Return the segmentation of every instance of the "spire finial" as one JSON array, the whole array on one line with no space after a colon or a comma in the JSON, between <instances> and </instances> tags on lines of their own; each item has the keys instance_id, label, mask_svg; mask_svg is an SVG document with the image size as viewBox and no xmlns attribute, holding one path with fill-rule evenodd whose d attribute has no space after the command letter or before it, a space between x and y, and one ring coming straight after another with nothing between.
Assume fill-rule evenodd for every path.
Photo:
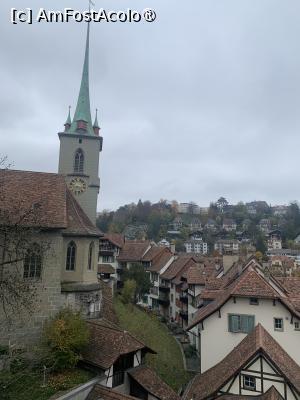
<instances>
[{"instance_id":1,"label":"spire finial","mask_svg":"<svg viewBox=\"0 0 300 400\"><path fill-rule=\"evenodd\" d=\"M71 126L72 122L71 123L71 118L70 113L71 107L69 104L68 110L69 108L68 115L67 119L64 125L65 127L65 132L67 129L68 131Z\"/></svg>"},{"instance_id":2,"label":"spire finial","mask_svg":"<svg viewBox=\"0 0 300 400\"><path fill-rule=\"evenodd\" d=\"M100 127L98 121L98 110L96 107L96 113L94 122L93 127L94 133L97 135L99 135Z\"/></svg>"},{"instance_id":3,"label":"spire finial","mask_svg":"<svg viewBox=\"0 0 300 400\"><path fill-rule=\"evenodd\" d=\"M89 84L89 46L90 24L90 20L87 25L87 30L84 61L82 76L79 94L73 120L71 127L71 131L78 132L78 130L82 130L89 134L93 134L91 115L90 107ZM89 10L90 8L90 0L89 1Z\"/></svg>"}]
</instances>

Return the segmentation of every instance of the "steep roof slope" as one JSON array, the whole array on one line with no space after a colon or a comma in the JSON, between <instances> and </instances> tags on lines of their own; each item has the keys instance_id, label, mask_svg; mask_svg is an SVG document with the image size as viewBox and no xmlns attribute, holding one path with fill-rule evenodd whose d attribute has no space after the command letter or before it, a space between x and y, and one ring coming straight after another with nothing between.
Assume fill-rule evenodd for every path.
<instances>
[{"instance_id":1,"label":"steep roof slope","mask_svg":"<svg viewBox=\"0 0 300 400\"><path fill-rule=\"evenodd\" d=\"M163 400L179 400L180 398L175 391L162 380L153 370L146 366L140 366L129 371L129 375L137 382L148 392L154 396L158 399Z\"/></svg>"},{"instance_id":2,"label":"steep roof slope","mask_svg":"<svg viewBox=\"0 0 300 400\"><path fill-rule=\"evenodd\" d=\"M300 367L259 323L253 331L244 338L224 359L213 367L201 374L196 375L187 388L182 399L187 400L192 398L195 400L203 400L214 395L248 362L260 351L267 356L270 361L275 365L277 369L296 389L300 394Z\"/></svg>"},{"instance_id":3,"label":"steep roof slope","mask_svg":"<svg viewBox=\"0 0 300 400\"><path fill-rule=\"evenodd\" d=\"M122 355L137 351L143 349L154 354L155 352L143 343L130 334L129 332L121 330L118 326L108 322L109 321L98 319L100 320L91 320L87 321L90 333L89 343L88 344L82 353L84 361L93 365L98 366L103 369L106 369L113 365L118 358Z\"/></svg>"}]
</instances>

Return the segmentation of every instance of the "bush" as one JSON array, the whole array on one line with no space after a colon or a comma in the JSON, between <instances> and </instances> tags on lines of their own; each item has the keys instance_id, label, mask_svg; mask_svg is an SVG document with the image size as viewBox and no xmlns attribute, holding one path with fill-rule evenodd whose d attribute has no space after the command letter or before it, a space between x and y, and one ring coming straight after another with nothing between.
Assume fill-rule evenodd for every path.
<instances>
[{"instance_id":1,"label":"bush","mask_svg":"<svg viewBox=\"0 0 300 400\"><path fill-rule=\"evenodd\" d=\"M79 313L74 312L70 309L62 309L55 317L45 324L43 338L47 348L47 358L44 363L58 372L65 369L74 368L81 357L80 352L87 343L89 336L89 331L84 321Z\"/></svg>"},{"instance_id":2,"label":"bush","mask_svg":"<svg viewBox=\"0 0 300 400\"><path fill-rule=\"evenodd\" d=\"M134 302L136 286L136 282L132 279L129 279L125 281L124 286L121 293L121 301L125 304L133 303Z\"/></svg>"}]
</instances>

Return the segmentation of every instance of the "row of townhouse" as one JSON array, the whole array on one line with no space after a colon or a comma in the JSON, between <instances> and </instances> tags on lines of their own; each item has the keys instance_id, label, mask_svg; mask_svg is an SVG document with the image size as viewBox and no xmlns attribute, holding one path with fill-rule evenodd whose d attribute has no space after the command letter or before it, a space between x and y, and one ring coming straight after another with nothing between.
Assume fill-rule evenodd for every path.
<instances>
[{"instance_id":1,"label":"row of townhouse","mask_svg":"<svg viewBox=\"0 0 300 400\"><path fill-rule=\"evenodd\" d=\"M246 263L236 262L228 269L221 268L219 273L201 282L201 275L190 273L198 284L197 293L191 295L197 300L194 304L194 317L187 328L192 342L197 349L201 363L201 371L189 384L183 396L184 400L192 399L196 400L213 399L221 397L228 399L271 399L300 400L300 277L286 277L276 278L265 271L255 258L251 258Z\"/></svg>"}]
</instances>

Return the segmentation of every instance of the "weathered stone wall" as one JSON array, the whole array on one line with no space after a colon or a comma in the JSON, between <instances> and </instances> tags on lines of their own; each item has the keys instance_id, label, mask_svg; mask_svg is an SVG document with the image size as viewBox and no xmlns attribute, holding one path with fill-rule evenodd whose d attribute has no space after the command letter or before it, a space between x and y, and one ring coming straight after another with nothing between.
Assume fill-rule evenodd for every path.
<instances>
[{"instance_id":1,"label":"weathered stone wall","mask_svg":"<svg viewBox=\"0 0 300 400\"><path fill-rule=\"evenodd\" d=\"M50 247L43 256L42 271L41 279L37 281L32 281L33 285L36 289L36 294L35 307L30 312L24 311L20 314L16 311L13 319L10 324L6 320L3 310L0 309L0 343L6 346L10 340L10 344L15 344L19 347L27 347L36 344L40 338L41 330L46 319L55 314L62 306L63 298L61 294L61 269L63 241L60 231L53 233L47 233L43 234L42 240L50 244ZM22 265L20 269L22 271Z\"/></svg>"}]
</instances>

